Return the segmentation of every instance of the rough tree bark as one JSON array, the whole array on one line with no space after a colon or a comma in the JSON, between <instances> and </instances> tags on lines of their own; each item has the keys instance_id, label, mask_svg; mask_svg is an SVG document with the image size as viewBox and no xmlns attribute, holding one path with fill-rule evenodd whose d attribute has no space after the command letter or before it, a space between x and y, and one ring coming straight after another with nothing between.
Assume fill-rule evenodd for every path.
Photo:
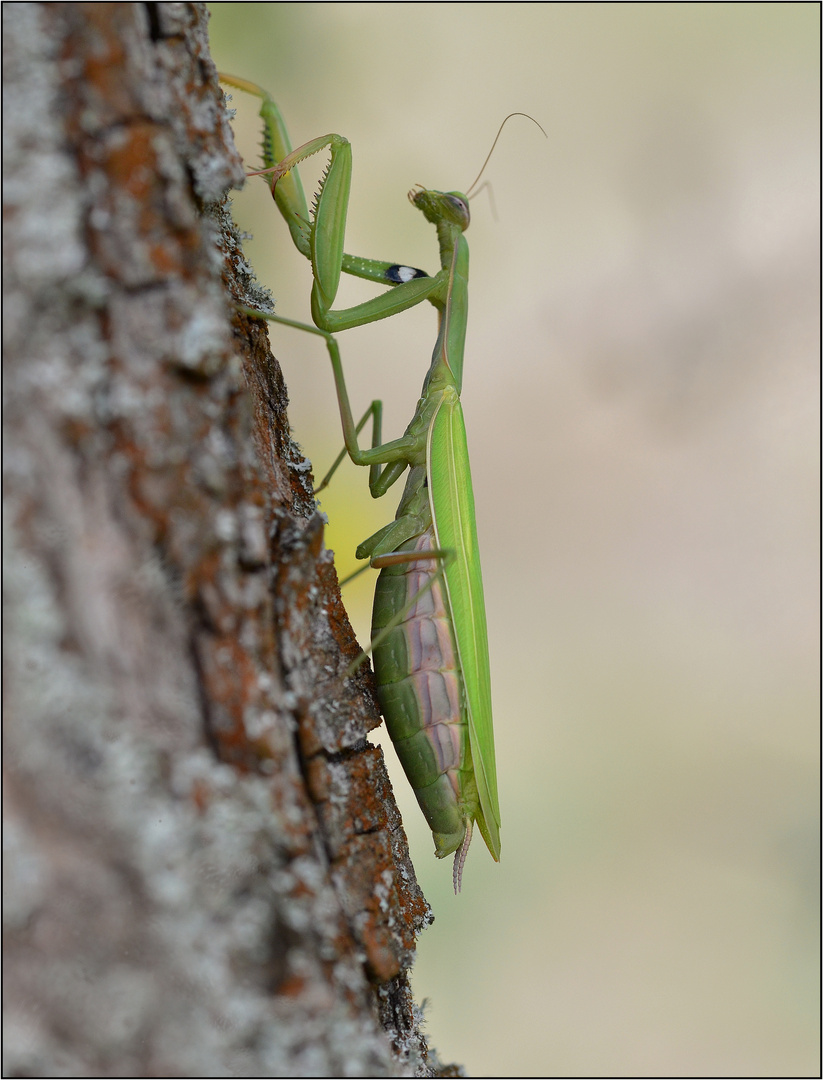
<instances>
[{"instance_id":1,"label":"rough tree bark","mask_svg":"<svg viewBox=\"0 0 823 1080\"><path fill-rule=\"evenodd\" d=\"M381 755L365 736L379 721L366 669L346 691L341 676L356 650L312 493L310 467L290 438L283 380L260 325L235 315L230 297L246 295L245 264L222 203L226 190L243 182L208 48L203 4L18 4L4 4L5 536L6 1076L380 1076L441 1074L421 1035L407 980L416 934L432 917L415 878Z\"/></svg>"}]
</instances>

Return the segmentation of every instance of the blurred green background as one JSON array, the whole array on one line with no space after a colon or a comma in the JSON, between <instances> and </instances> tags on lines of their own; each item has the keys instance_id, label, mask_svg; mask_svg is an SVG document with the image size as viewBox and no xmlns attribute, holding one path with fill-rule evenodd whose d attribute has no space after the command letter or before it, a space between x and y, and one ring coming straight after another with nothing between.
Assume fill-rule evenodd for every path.
<instances>
[{"instance_id":1,"label":"blurred green background","mask_svg":"<svg viewBox=\"0 0 823 1080\"><path fill-rule=\"evenodd\" d=\"M460 898L451 895L451 865L433 858L431 837L390 749L386 751L422 885L437 919L421 939L413 983L417 999L427 998L428 1034L443 1060L463 1062L473 1076L817 1076L817 824L818 6L813 4L211 4L213 53L219 67L261 83L277 96L296 144L332 130L350 138L355 156L347 251L437 269L434 231L405 199L411 185L465 189L477 173L503 116L518 109L539 119L550 139L524 120L509 123L488 169L499 220L484 194L473 201L471 306L463 398L470 443L488 609L503 829L503 861L495 866L479 839L469 857ZM340 337L356 413L375 395L386 402L384 437L399 435L412 413L434 342L436 317L429 306ZM321 476L342 443L326 350L307 334L271 329L289 388L294 433ZM246 250L284 315L308 319L310 269L297 253L259 180L236 197L236 217L255 237ZM354 545L394 515L396 497L372 503L363 473L348 465L322 500L341 576L354 567ZM251 166L258 162L256 104L236 93L238 145ZM345 595L362 642L368 638L371 581L360 579ZM351 281L341 302L364 299L368 285Z\"/></svg>"}]
</instances>

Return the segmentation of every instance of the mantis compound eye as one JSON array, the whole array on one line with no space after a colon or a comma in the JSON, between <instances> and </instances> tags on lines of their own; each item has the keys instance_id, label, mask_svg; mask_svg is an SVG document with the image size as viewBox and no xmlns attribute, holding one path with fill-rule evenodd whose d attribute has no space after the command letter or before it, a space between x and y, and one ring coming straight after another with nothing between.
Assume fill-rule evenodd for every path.
<instances>
[{"instance_id":1,"label":"mantis compound eye","mask_svg":"<svg viewBox=\"0 0 823 1080\"><path fill-rule=\"evenodd\" d=\"M464 232L470 222L470 212L467 200L461 195L454 193L449 193L444 196L453 209L458 224L460 224Z\"/></svg>"}]
</instances>

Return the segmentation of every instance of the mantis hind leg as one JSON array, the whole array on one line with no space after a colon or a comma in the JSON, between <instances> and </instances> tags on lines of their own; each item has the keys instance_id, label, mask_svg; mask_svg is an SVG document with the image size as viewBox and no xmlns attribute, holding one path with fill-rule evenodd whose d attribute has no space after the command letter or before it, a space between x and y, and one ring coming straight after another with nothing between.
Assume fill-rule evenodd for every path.
<instances>
[{"instance_id":1,"label":"mantis hind leg","mask_svg":"<svg viewBox=\"0 0 823 1080\"><path fill-rule=\"evenodd\" d=\"M343 584L369 568L381 569L388 566L427 560L437 560L440 564L435 573L431 575L426 583L412 596L401 609L396 612L388 622L370 642L368 648L362 651L349 666L346 672L346 677L350 677L401 622L423 596L429 593L435 584L443 580L447 566L456 553L449 549L430 549L424 552L408 551L396 551L373 558L368 566L357 571L344 580Z\"/></svg>"}]
</instances>

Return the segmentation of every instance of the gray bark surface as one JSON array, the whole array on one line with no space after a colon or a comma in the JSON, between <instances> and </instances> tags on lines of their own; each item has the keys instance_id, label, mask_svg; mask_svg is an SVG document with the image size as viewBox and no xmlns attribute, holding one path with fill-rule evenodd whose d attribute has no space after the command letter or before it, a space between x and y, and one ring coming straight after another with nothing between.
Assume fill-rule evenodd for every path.
<instances>
[{"instance_id":1,"label":"gray bark surface","mask_svg":"<svg viewBox=\"0 0 823 1080\"><path fill-rule=\"evenodd\" d=\"M366 665L344 685L343 674L357 651L312 493L310 466L289 436L284 382L261 323L238 316L232 304L252 287L223 202L227 190L244 182L208 49L205 8L198 4L3 4L4 53L5 715L5 1076L439 1076L422 1036L407 979L416 936L432 917L416 881L381 755L365 736L380 722Z\"/></svg>"}]
</instances>

